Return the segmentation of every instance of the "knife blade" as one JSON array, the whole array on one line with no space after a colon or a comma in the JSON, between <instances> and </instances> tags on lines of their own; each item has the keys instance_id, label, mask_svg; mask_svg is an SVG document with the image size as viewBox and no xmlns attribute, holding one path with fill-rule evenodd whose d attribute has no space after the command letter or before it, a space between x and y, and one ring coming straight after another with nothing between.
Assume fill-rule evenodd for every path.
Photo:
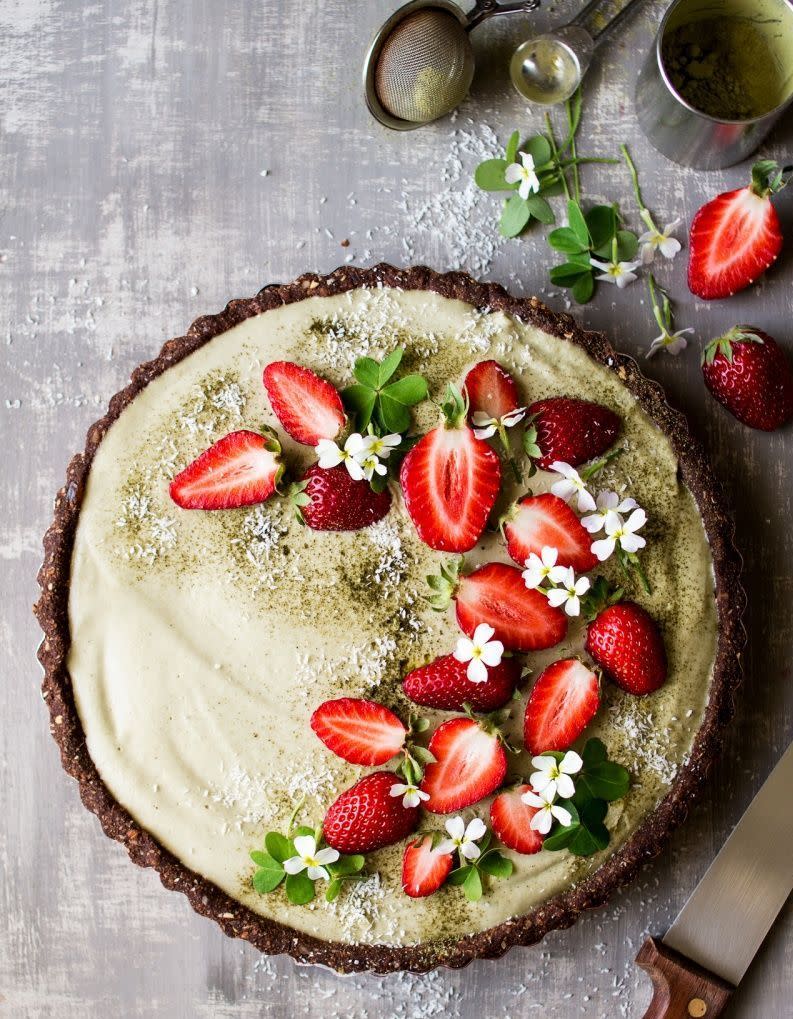
<instances>
[{"instance_id":1,"label":"knife blade","mask_svg":"<svg viewBox=\"0 0 793 1019\"><path fill-rule=\"evenodd\" d=\"M793 748L791 744L751 803L662 940L647 939L636 960L651 975L657 993L645 1018L673 1016L715 1018L724 1008L734 987L739 983L793 888L793 808L790 803L790 791L793 786Z\"/></svg>"}]
</instances>

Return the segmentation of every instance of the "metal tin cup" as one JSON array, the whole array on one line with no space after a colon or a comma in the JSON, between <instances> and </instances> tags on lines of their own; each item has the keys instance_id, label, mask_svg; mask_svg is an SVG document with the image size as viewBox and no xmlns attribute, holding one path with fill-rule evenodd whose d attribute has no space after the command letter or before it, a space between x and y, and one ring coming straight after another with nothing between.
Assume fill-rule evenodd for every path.
<instances>
[{"instance_id":1,"label":"metal tin cup","mask_svg":"<svg viewBox=\"0 0 793 1019\"><path fill-rule=\"evenodd\" d=\"M664 17L654 43L641 71L636 90L636 109L640 125L653 146L678 164L705 169L715 169L731 165L746 158L758 147L775 122L793 101L793 0L675 0ZM670 33L681 27L719 18L737 18L750 25L754 39L761 33L763 46L763 58L773 62L765 65L773 70L774 90L769 90L768 109L758 109L757 115L744 119L718 119L699 110L680 94L673 83L671 69L664 64L664 43Z\"/></svg>"}]
</instances>

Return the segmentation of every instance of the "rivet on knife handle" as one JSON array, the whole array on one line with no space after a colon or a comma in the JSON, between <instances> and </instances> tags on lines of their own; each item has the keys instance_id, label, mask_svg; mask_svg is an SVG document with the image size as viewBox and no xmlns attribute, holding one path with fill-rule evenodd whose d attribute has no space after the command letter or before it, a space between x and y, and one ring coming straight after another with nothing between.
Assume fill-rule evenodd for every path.
<instances>
[{"instance_id":1,"label":"rivet on knife handle","mask_svg":"<svg viewBox=\"0 0 793 1019\"><path fill-rule=\"evenodd\" d=\"M734 990L732 986L669 948L657 939L650 937L645 941L636 958L637 964L648 973L653 982L654 996L643 1019L715 1019L723 1013Z\"/></svg>"}]
</instances>

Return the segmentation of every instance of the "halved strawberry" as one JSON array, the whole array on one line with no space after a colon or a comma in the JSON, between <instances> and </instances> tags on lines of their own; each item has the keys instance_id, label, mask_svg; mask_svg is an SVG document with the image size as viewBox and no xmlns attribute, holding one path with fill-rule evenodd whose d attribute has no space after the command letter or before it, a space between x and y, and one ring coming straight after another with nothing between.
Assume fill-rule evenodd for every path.
<instances>
[{"instance_id":1,"label":"halved strawberry","mask_svg":"<svg viewBox=\"0 0 793 1019\"><path fill-rule=\"evenodd\" d=\"M474 365L467 374L463 384L467 394L469 403L469 417L478 412L484 412L490 417L499 420L505 415L515 410L521 405L517 386L513 376L495 360L487 360Z\"/></svg>"},{"instance_id":2,"label":"halved strawberry","mask_svg":"<svg viewBox=\"0 0 793 1019\"><path fill-rule=\"evenodd\" d=\"M453 858L451 853L440 853L432 847L432 836L426 835L409 844L404 851L402 871L402 889L408 895L415 898L431 895L442 886L453 866Z\"/></svg>"},{"instance_id":3,"label":"halved strawberry","mask_svg":"<svg viewBox=\"0 0 793 1019\"><path fill-rule=\"evenodd\" d=\"M352 764L371 766L384 764L398 753L404 747L407 729L395 714L383 705L369 700L345 697L324 702L312 714L310 724L314 732L333 753Z\"/></svg>"},{"instance_id":4,"label":"halved strawberry","mask_svg":"<svg viewBox=\"0 0 793 1019\"><path fill-rule=\"evenodd\" d=\"M546 751L565 751L578 738L597 712L600 701L598 676L576 658L570 658L555 662L546 668L537 679L527 702L524 723L524 740L526 749L533 754L540 754Z\"/></svg>"},{"instance_id":5,"label":"halved strawberry","mask_svg":"<svg viewBox=\"0 0 793 1019\"><path fill-rule=\"evenodd\" d=\"M515 562L524 565L530 554L540 555L543 547L557 548L557 565L571 567L577 572L586 572L594 568L598 561L591 551L592 537L584 528L574 511L563 499L549 493L533 496L526 496L509 508L502 521L502 528L507 544L508 553Z\"/></svg>"},{"instance_id":6,"label":"halved strawberry","mask_svg":"<svg viewBox=\"0 0 793 1019\"><path fill-rule=\"evenodd\" d=\"M489 563L466 575L459 575L463 562L461 557L442 565L440 575L427 579L434 592L428 601L438 611L444 611L453 598L456 602L456 617L461 629L471 638L479 623L486 623L495 629L494 640L500 640L508 649L523 652L553 647L563 639L567 630L567 617L561 609L551 607L545 595L536 590L527 589L520 571L515 567L500 563Z\"/></svg>"},{"instance_id":7,"label":"halved strawberry","mask_svg":"<svg viewBox=\"0 0 793 1019\"><path fill-rule=\"evenodd\" d=\"M171 480L169 491L172 500L183 509L215 510L235 508L263 502L276 490L285 469L280 460L281 447L273 435L241 430L230 433L216 442Z\"/></svg>"},{"instance_id":8,"label":"halved strawberry","mask_svg":"<svg viewBox=\"0 0 793 1019\"><path fill-rule=\"evenodd\" d=\"M341 794L328 809L323 824L324 838L330 846L345 854L370 852L401 840L414 831L419 819L419 809L415 807L404 807L401 796L391 796L393 785L402 784L404 780L393 772L381 771L367 775Z\"/></svg>"},{"instance_id":9,"label":"halved strawberry","mask_svg":"<svg viewBox=\"0 0 793 1019\"><path fill-rule=\"evenodd\" d=\"M445 422L425 435L406 456L401 466L400 479L406 508L422 541L432 548L450 552L462 552L472 549L483 532L500 487L501 465L497 454L485 441L477 439L465 422L467 408L461 394L452 386L443 407Z\"/></svg>"},{"instance_id":10,"label":"halved strawberry","mask_svg":"<svg viewBox=\"0 0 793 1019\"><path fill-rule=\"evenodd\" d=\"M388 488L376 494L367 480L353 480L343 463L331 468L322 468L316 463L305 472L302 480L296 487L296 495L308 497L308 503L300 499L299 508L303 521L312 529L326 531L352 531L361 529L378 521L387 515L391 507L392 497Z\"/></svg>"},{"instance_id":11,"label":"halved strawberry","mask_svg":"<svg viewBox=\"0 0 793 1019\"><path fill-rule=\"evenodd\" d=\"M539 468L546 470L557 460L575 467L606 452L616 439L621 426L620 418L610 409L600 404L576 398L564 397L553 397L533 403L528 410L528 417L533 419L533 424L536 429L536 442L542 455L534 460Z\"/></svg>"},{"instance_id":12,"label":"halved strawberry","mask_svg":"<svg viewBox=\"0 0 793 1019\"><path fill-rule=\"evenodd\" d=\"M503 657L499 666L488 668L488 677L485 683L473 683L467 677L467 664L457 660L453 654L448 654L410 672L403 680L403 689L406 695L417 704L442 710L462 711L466 702L473 711L488 712L498 709L509 701L520 678L521 666L515 657Z\"/></svg>"},{"instance_id":13,"label":"halved strawberry","mask_svg":"<svg viewBox=\"0 0 793 1019\"><path fill-rule=\"evenodd\" d=\"M692 293L707 300L728 297L750 285L773 264L782 249L783 237L778 216L769 197L786 185L783 173L773 160L764 160L753 165L751 184L742 188L720 194L697 211L691 225L689 247L688 286Z\"/></svg>"},{"instance_id":14,"label":"halved strawberry","mask_svg":"<svg viewBox=\"0 0 793 1019\"><path fill-rule=\"evenodd\" d=\"M322 379L309 369L287 361L278 361L269 363L264 369L263 380L272 408L285 430L298 442L315 447L321 439L334 439L344 426L346 418L340 395L330 383Z\"/></svg>"},{"instance_id":15,"label":"halved strawberry","mask_svg":"<svg viewBox=\"0 0 793 1019\"><path fill-rule=\"evenodd\" d=\"M644 695L655 691L665 682L667 675L667 660L663 640L655 621L641 606L629 601L622 601L606 608L587 626L586 649L593 659L606 670L617 685L627 692L637 695Z\"/></svg>"},{"instance_id":16,"label":"halved strawberry","mask_svg":"<svg viewBox=\"0 0 793 1019\"><path fill-rule=\"evenodd\" d=\"M498 794L491 804L490 815L492 829L502 843L516 852L529 855L537 852L542 848L543 836L529 826L538 809L523 802L520 796L531 791L531 785L524 784Z\"/></svg>"},{"instance_id":17,"label":"halved strawberry","mask_svg":"<svg viewBox=\"0 0 793 1019\"><path fill-rule=\"evenodd\" d=\"M427 765L420 788L431 797L424 803L425 809L435 813L449 813L474 804L490 794L503 782L507 766L506 756L499 734L489 726L467 717L458 717L442 723L433 734L427 747L436 760Z\"/></svg>"}]
</instances>

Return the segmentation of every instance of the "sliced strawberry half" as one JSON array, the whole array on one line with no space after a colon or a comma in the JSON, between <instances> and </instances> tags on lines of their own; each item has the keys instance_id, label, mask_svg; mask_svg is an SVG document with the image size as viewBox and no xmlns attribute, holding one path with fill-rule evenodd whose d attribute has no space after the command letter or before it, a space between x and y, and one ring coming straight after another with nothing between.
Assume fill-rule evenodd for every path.
<instances>
[{"instance_id":1,"label":"sliced strawberry half","mask_svg":"<svg viewBox=\"0 0 793 1019\"><path fill-rule=\"evenodd\" d=\"M230 433L219 440L172 479L169 489L170 496L176 504L185 509L217 510L235 508L263 502L274 493L285 469L280 460L281 446L272 435L263 435L249 430L241 430Z\"/></svg>"},{"instance_id":2,"label":"sliced strawberry half","mask_svg":"<svg viewBox=\"0 0 793 1019\"><path fill-rule=\"evenodd\" d=\"M299 443L316 446L321 439L334 439L344 426L346 418L340 395L331 384L306 368L288 361L276 361L267 365L263 374L263 382L273 410L286 431Z\"/></svg>"},{"instance_id":3,"label":"sliced strawberry half","mask_svg":"<svg viewBox=\"0 0 793 1019\"><path fill-rule=\"evenodd\" d=\"M471 637L479 623L487 623L495 629L494 639L502 641L508 649L521 652L539 650L555 646L563 639L567 631L567 617L561 609L550 606L546 597L540 591L527 589L520 571L515 567L500 563L489 563L459 579L455 595L457 621L464 633Z\"/></svg>"},{"instance_id":4,"label":"sliced strawberry half","mask_svg":"<svg viewBox=\"0 0 793 1019\"><path fill-rule=\"evenodd\" d=\"M536 853L542 848L543 838L540 833L531 828L531 822L538 809L523 802L521 798L524 793L531 792L531 788L527 783L512 789L499 793L492 802L490 812L491 825L495 834L504 845L516 852L528 855Z\"/></svg>"},{"instance_id":5,"label":"sliced strawberry half","mask_svg":"<svg viewBox=\"0 0 793 1019\"><path fill-rule=\"evenodd\" d=\"M521 406L517 385L512 375L494 359L477 363L468 373L464 381L464 386L469 402L469 417L478 411L498 420Z\"/></svg>"},{"instance_id":6,"label":"sliced strawberry half","mask_svg":"<svg viewBox=\"0 0 793 1019\"><path fill-rule=\"evenodd\" d=\"M532 689L527 703L524 724L524 740L526 749L532 754L540 754L546 751L565 751L578 738L597 712L600 701L598 676L576 658L571 658L554 662L543 671Z\"/></svg>"},{"instance_id":7,"label":"sliced strawberry half","mask_svg":"<svg viewBox=\"0 0 793 1019\"><path fill-rule=\"evenodd\" d=\"M459 717L442 723L432 735L428 747L436 761L427 765L420 788L431 797L424 803L425 809L435 813L449 813L475 804L495 790L504 781L507 765L506 756L499 734L485 725L466 717Z\"/></svg>"},{"instance_id":8,"label":"sliced strawberry half","mask_svg":"<svg viewBox=\"0 0 793 1019\"><path fill-rule=\"evenodd\" d=\"M460 393L450 386L450 393L444 406L445 423L426 434L405 457L399 474L406 508L422 541L431 548L449 552L464 552L474 547L483 532L500 488L501 466L499 456L485 441L477 439L465 423L466 405Z\"/></svg>"},{"instance_id":9,"label":"sliced strawberry half","mask_svg":"<svg viewBox=\"0 0 793 1019\"><path fill-rule=\"evenodd\" d=\"M561 461L575 467L587 461L603 455L615 441L622 425L620 419L611 409L593 402L571 397L553 397L536 402L529 407L528 413L536 430L536 443L542 455L534 461L542 470L548 470L555 461Z\"/></svg>"},{"instance_id":10,"label":"sliced strawberry half","mask_svg":"<svg viewBox=\"0 0 793 1019\"><path fill-rule=\"evenodd\" d=\"M556 548L558 553L557 565L571 567L577 572L587 572L597 565L598 559L591 551L592 539L573 510L564 500L550 493L544 493L536 496L526 496L512 506L503 519L502 526L509 554L515 562L524 565L530 554L541 555L543 547Z\"/></svg>"},{"instance_id":11,"label":"sliced strawberry half","mask_svg":"<svg viewBox=\"0 0 793 1019\"><path fill-rule=\"evenodd\" d=\"M407 845L403 858L402 875L402 889L408 895L415 898L428 896L437 891L444 883L453 866L453 859L451 853L440 853L432 845L432 836L427 835Z\"/></svg>"},{"instance_id":12,"label":"sliced strawberry half","mask_svg":"<svg viewBox=\"0 0 793 1019\"><path fill-rule=\"evenodd\" d=\"M390 795L394 785L403 784L404 780L391 771L379 771L365 776L340 795L328 809L323 824L323 833L328 844L342 853L367 853L399 841L413 832L418 824L419 808L403 806L402 797Z\"/></svg>"},{"instance_id":13,"label":"sliced strawberry half","mask_svg":"<svg viewBox=\"0 0 793 1019\"><path fill-rule=\"evenodd\" d=\"M313 713L310 721L311 727L319 738L333 753L352 764L371 766L384 764L400 752L404 745L407 729L395 714L383 705L369 700L353 698L340 698L324 702Z\"/></svg>"},{"instance_id":14,"label":"sliced strawberry half","mask_svg":"<svg viewBox=\"0 0 793 1019\"><path fill-rule=\"evenodd\" d=\"M498 666L488 668L488 677L485 683L472 683L467 676L467 663L460 662L451 653L410 672L403 680L403 689L406 695L417 704L442 710L462 711L466 702L473 711L490 712L502 707L509 701L520 678L521 666L515 657L503 657Z\"/></svg>"},{"instance_id":15,"label":"sliced strawberry half","mask_svg":"<svg viewBox=\"0 0 793 1019\"><path fill-rule=\"evenodd\" d=\"M706 299L726 298L750 285L773 264L782 249L783 237L778 216L769 197L786 184L778 165L772 161L761 161L752 168L752 182L746 187L723 193L699 209L691 224L689 247L688 285L693 294Z\"/></svg>"}]
</instances>

